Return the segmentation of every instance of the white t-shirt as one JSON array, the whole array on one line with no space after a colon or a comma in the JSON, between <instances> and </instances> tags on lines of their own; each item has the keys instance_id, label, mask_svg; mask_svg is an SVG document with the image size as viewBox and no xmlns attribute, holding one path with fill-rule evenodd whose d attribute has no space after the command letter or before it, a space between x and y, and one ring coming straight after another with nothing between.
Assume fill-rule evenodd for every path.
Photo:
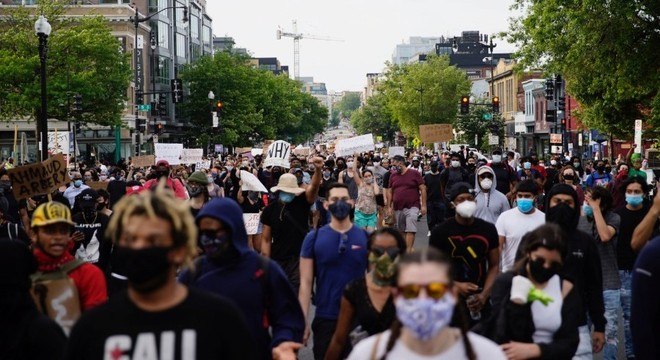
<instances>
[{"instance_id":1,"label":"white t-shirt","mask_svg":"<svg viewBox=\"0 0 660 360\"><path fill-rule=\"evenodd\" d=\"M501 213L495 225L499 236L505 237L505 242L501 253L500 262L500 268L503 273L510 270L514 267L516 253L520 244L522 237L529 232L544 224L545 224L545 214L536 208L533 213L529 214L523 213L516 207Z\"/></svg>"},{"instance_id":2,"label":"white t-shirt","mask_svg":"<svg viewBox=\"0 0 660 360\"><path fill-rule=\"evenodd\" d=\"M388 354L387 359L418 360L454 360L467 359L464 346L462 339L456 342L448 349L440 354L429 356L422 355L411 351L399 338ZM485 337L469 332L468 337L477 359L500 360L507 359L498 345ZM354 348L347 360L360 360L371 359L374 346L379 334L376 334L359 342ZM375 358L377 359L381 358L385 351L391 332L387 329L381 336Z\"/></svg>"}]
</instances>

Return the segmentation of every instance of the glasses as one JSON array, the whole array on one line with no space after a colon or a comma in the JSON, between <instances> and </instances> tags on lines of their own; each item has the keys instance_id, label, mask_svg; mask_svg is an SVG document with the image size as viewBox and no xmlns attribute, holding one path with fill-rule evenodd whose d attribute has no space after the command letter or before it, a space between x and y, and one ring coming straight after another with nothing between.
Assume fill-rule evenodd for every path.
<instances>
[{"instance_id":1,"label":"glasses","mask_svg":"<svg viewBox=\"0 0 660 360\"><path fill-rule=\"evenodd\" d=\"M348 244L348 235L345 233L340 235L340 239L338 251L341 254L345 252L346 252Z\"/></svg>"},{"instance_id":2,"label":"glasses","mask_svg":"<svg viewBox=\"0 0 660 360\"><path fill-rule=\"evenodd\" d=\"M392 259L396 258L399 254L400 253L399 248L393 247L387 248L373 247L371 250L372 253L378 257L382 256L384 254L388 254L388 256Z\"/></svg>"},{"instance_id":3,"label":"glasses","mask_svg":"<svg viewBox=\"0 0 660 360\"><path fill-rule=\"evenodd\" d=\"M398 290L401 295L406 299L411 299L418 298L420 293L422 289L425 289L427 296L435 300L439 300L444 296L448 289L447 284L438 282L432 282L426 285L416 284L411 284L400 286L398 286Z\"/></svg>"}]
</instances>

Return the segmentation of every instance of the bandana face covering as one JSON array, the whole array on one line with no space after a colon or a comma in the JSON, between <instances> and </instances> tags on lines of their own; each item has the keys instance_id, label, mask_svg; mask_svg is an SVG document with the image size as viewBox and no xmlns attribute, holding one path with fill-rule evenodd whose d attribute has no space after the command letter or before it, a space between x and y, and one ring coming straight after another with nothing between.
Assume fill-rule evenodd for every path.
<instances>
[{"instance_id":1,"label":"bandana face covering","mask_svg":"<svg viewBox=\"0 0 660 360\"><path fill-rule=\"evenodd\" d=\"M428 341L449 325L454 311L456 301L452 294L448 293L438 300L430 298L420 298L406 299L402 297L398 297L395 302L397 317L406 328L409 329L416 338L422 341Z\"/></svg>"},{"instance_id":2,"label":"bandana face covering","mask_svg":"<svg viewBox=\"0 0 660 360\"><path fill-rule=\"evenodd\" d=\"M398 262L399 258L398 254L393 258L386 252L379 256L375 252L371 251L368 260L370 264L374 265L374 269L372 273L372 279L375 284L379 286L389 286L396 273L396 266Z\"/></svg>"}]
</instances>

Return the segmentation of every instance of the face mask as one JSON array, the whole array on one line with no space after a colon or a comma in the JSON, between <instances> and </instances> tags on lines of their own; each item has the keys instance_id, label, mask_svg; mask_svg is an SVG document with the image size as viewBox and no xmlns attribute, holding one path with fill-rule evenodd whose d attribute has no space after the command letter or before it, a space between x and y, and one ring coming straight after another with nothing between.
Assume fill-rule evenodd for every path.
<instances>
[{"instance_id":1,"label":"face mask","mask_svg":"<svg viewBox=\"0 0 660 360\"><path fill-rule=\"evenodd\" d=\"M167 177L169 175L168 171L164 170L166 171L155 171L155 174L157 178Z\"/></svg>"},{"instance_id":2,"label":"face mask","mask_svg":"<svg viewBox=\"0 0 660 360\"><path fill-rule=\"evenodd\" d=\"M374 162L374 164L373 162L374 166L379 166L380 164L380 162Z\"/></svg>"},{"instance_id":3,"label":"face mask","mask_svg":"<svg viewBox=\"0 0 660 360\"><path fill-rule=\"evenodd\" d=\"M613 170L612 169L611 166L606 166L605 169L606 172L609 173Z\"/></svg>"},{"instance_id":4,"label":"face mask","mask_svg":"<svg viewBox=\"0 0 660 360\"><path fill-rule=\"evenodd\" d=\"M502 160L502 156L500 155L492 155L492 162L496 164L501 162Z\"/></svg>"},{"instance_id":5,"label":"face mask","mask_svg":"<svg viewBox=\"0 0 660 360\"><path fill-rule=\"evenodd\" d=\"M451 166L454 168L456 168L460 167L460 161L452 160L451 162Z\"/></svg>"},{"instance_id":6,"label":"face mask","mask_svg":"<svg viewBox=\"0 0 660 360\"><path fill-rule=\"evenodd\" d=\"M82 180L75 180L74 183L74 187L79 188L82 186Z\"/></svg>"},{"instance_id":7,"label":"face mask","mask_svg":"<svg viewBox=\"0 0 660 360\"><path fill-rule=\"evenodd\" d=\"M323 175L326 179L330 177L331 176L331 172L329 171L325 171L324 170Z\"/></svg>"},{"instance_id":8,"label":"face mask","mask_svg":"<svg viewBox=\"0 0 660 360\"><path fill-rule=\"evenodd\" d=\"M368 178L370 179L365 179L365 182L368 184L373 184L374 180L373 178Z\"/></svg>"},{"instance_id":9,"label":"face mask","mask_svg":"<svg viewBox=\"0 0 660 360\"><path fill-rule=\"evenodd\" d=\"M580 163L578 162L574 162L573 165L576 169L577 168L580 166Z\"/></svg>"},{"instance_id":10,"label":"face mask","mask_svg":"<svg viewBox=\"0 0 660 360\"><path fill-rule=\"evenodd\" d=\"M107 180L107 176L105 175L100 175L99 178L100 181L103 181Z\"/></svg>"},{"instance_id":11,"label":"face mask","mask_svg":"<svg viewBox=\"0 0 660 360\"><path fill-rule=\"evenodd\" d=\"M596 170L600 173L602 173L604 171L605 167L602 165L598 166L597 165Z\"/></svg>"},{"instance_id":12,"label":"face mask","mask_svg":"<svg viewBox=\"0 0 660 360\"><path fill-rule=\"evenodd\" d=\"M396 267L399 257L398 255L393 258L387 253L383 253L379 258L374 252L370 252L368 260L371 265L374 265L374 269L372 273L372 279L375 284L379 286L389 286L394 278L396 273Z\"/></svg>"},{"instance_id":13,"label":"face mask","mask_svg":"<svg viewBox=\"0 0 660 360\"><path fill-rule=\"evenodd\" d=\"M337 165L338 169L343 169L347 166L342 162L338 162Z\"/></svg>"},{"instance_id":14,"label":"face mask","mask_svg":"<svg viewBox=\"0 0 660 360\"><path fill-rule=\"evenodd\" d=\"M218 237L214 234L205 233L201 232L200 235L200 242L205 254L211 258L218 258L228 246L229 241L229 237L226 233Z\"/></svg>"},{"instance_id":15,"label":"face mask","mask_svg":"<svg viewBox=\"0 0 660 360\"><path fill-rule=\"evenodd\" d=\"M641 205L643 202L643 196L641 195L626 195L626 199L625 197L627 204L628 204L634 207Z\"/></svg>"},{"instance_id":16,"label":"face mask","mask_svg":"<svg viewBox=\"0 0 660 360\"><path fill-rule=\"evenodd\" d=\"M279 200L286 204L291 202L295 199L295 195L290 193L282 192L280 192L279 195Z\"/></svg>"},{"instance_id":17,"label":"face mask","mask_svg":"<svg viewBox=\"0 0 660 360\"><path fill-rule=\"evenodd\" d=\"M113 272L126 276L132 289L141 293L149 293L162 287L168 280L170 266L168 255L172 247L152 247L140 249L133 249L122 246L118 246L114 248L111 259Z\"/></svg>"},{"instance_id":18,"label":"face mask","mask_svg":"<svg viewBox=\"0 0 660 360\"><path fill-rule=\"evenodd\" d=\"M579 218L577 215L577 210L564 203L559 204L554 206L547 209L546 214L546 221L554 223L558 225L564 229L568 233L570 233L576 229Z\"/></svg>"},{"instance_id":19,"label":"face mask","mask_svg":"<svg viewBox=\"0 0 660 360\"><path fill-rule=\"evenodd\" d=\"M249 162L247 161L243 161L242 164L243 167L247 167L249 166Z\"/></svg>"},{"instance_id":20,"label":"face mask","mask_svg":"<svg viewBox=\"0 0 660 360\"><path fill-rule=\"evenodd\" d=\"M209 176L207 177L209 182L209 183L213 183L214 181L214 180L213 176Z\"/></svg>"},{"instance_id":21,"label":"face mask","mask_svg":"<svg viewBox=\"0 0 660 360\"><path fill-rule=\"evenodd\" d=\"M353 162L348 162L347 165L348 168L351 169L353 168L354 164Z\"/></svg>"},{"instance_id":22,"label":"face mask","mask_svg":"<svg viewBox=\"0 0 660 360\"><path fill-rule=\"evenodd\" d=\"M552 166L556 166L557 165L557 161L553 160L552 159L550 163Z\"/></svg>"},{"instance_id":23,"label":"face mask","mask_svg":"<svg viewBox=\"0 0 660 360\"><path fill-rule=\"evenodd\" d=\"M480 181L480 186L483 188L481 189L487 190L491 189L493 182L491 179L487 178L484 179Z\"/></svg>"},{"instance_id":24,"label":"face mask","mask_svg":"<svg viewBox=\"0 0 660 360\"><path fill-rule=\"evenodd\" d=\"M523 164L523 168L527 170L531 169L531 164L530 162L526 162Z\"/></svg>"},{"instance_id":25,"label":"face mask","mask_svg":"<svg viewBox=\"0 0 660 360\"><path fill-rule=\"evenodd\" d=\"M84 179L84 181L91 181L92 179L92 177L90 176L85 176Z\"/></svg>"},{"instance_id":26,"label":"face mask","mask_svg":"<svg viewBox=\"0 0 660 360\"><path fill-rule=\"evenodd\" d=\"M583 204L583 208L582 209L585 216L589 217L593 217L593 208L590 206L586 204Z\"/></svg>"},{"instance_id":27,"label":"face mask","mask_svg":"<svg viewBox=\"0 0 660 360\"><path fill-rule=\"evenodd\" d=\"M477 207L476 202L472 201L463 201L463 202L457 205L456 206L456 213L460 216L464 218L472 218L475 212Z\"/></svg>"},{"instance_id":28,"label":"face mask","mask_svg":"<svg viewBox=\"0 0 660 360\"><path fill-rule=\"evenodd\" d=\"M476 165L475 163L469 163L467 164L468 168L473 169L477 166Z\"/></svg>"},{"instance_id":29,"label":"face mask","mask_svg":"<svg viewBox=\"0 0 660 360\"><path fill-rule=\"evenodd\" d=\"M574 175L570 174L572 175L565 175L563 176L566 181L573 181L574 179Z\"/></svg>"},{"instance_id":30,"label":"face mask","mask_svg":"<svg viewBox=\"0 0 660 360\"><path fill-rule=\"evenodd\" d=\"M455 306L455 300L452 294L447 293L441 299L437 300L430 298L421 298L405 299L399 296L395 301L396 313L397 317L404 327L410 330L417 339L424 341L430 340L442 330L448 326L452 318Z\"/></svg>"},{"instance_id":31,"label":"face mask","mask_svg":"<svg viewBox=\"0 0 660 360\"><path fill-rule=\"evenodd\" d=\"M196 197L202 194L204 189L203 187L195 185L194 186L188 185L187 188L189 194L191 198Z\"/></svg>"},{"instance_id":32,"label":"face mask","mask_svg":"<svg viewBox=\"0 0 660 360\"><path fill-rule=\"evenodd\" d=\"M338 220L342 221L348 217L351 209L351 205L347 202L343 200L339 200L329 205L328 208L332 216Z\"/></svg>"},{"instance_id":33,"label":"face mask","mask_svg":"<svg viewBox=\"0 0 660 360\"><path fill-rule=\"evenodd\" d=\"M96 206L96 210L99 211L103 210L105 208L106 204L107 203L98 203Z\"/></svg>"},{"instance_id":34,"label":"face mask","mask_svg":"<svg viewBox=\"0 0 660 360\"><path fill-rule=\"evenodd\" d=\"M517 201L517 206L519 210L523 213L528 213L533 209L534 205L534 201L533 199L523 198L518 198Z\"/></svg>"},{"instance_id":35,"label":"face mask","mask_svg":"<svg viewBox=\"0 0 660 360\"><path fill-rule=\"evenodd\" d=\"M228 165L227 164L226 168L228 172L232 172L230 171L235 167Z\"/></svg>"},{"instance_id":36,"label":"face mask","mask_svg":"<svg viewBox=\"0 0 660 360\"><path fill-rule=\"evenodd\" d=\"M528 264L529 264L529 270L530 274L533 278L535 280L539 283L545 283L551 279L558 271L553 267L547 269L544 265L545 260L541 259L537 259L535 260L530 260Z\"/></svg>"}]
</instances>

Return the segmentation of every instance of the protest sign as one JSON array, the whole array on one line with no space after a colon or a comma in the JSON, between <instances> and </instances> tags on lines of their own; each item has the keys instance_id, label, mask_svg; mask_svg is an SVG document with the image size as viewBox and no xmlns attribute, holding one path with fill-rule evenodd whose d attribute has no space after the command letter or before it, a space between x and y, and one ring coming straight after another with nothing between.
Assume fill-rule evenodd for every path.
<instances>
[{"instance_id":1,"label":"protest sign","mask_svg":"<svg viewBox=\"0 0 660 360\"><path fill-rule=\"evenodd\" d=\"M67 131L57 132L53 131L48 133L48 152L51 154L70 154L70 133Z\"/></svg>"},{"instance_id":2,"label":"protest sign","mask_svg":"<svg viewBox=\"0 0 660 360\"><path fill-rule=\"evenodd\" d=\"M244 170L240 170L240 175L242 182L242 191L257 191L261 192L268 193L268 191L264 185L260 182L256 176L249 172Z\"/></svg>"},{"instance_id":3,"label":"protest sign","mask_svg":"<svg viewBox=\"0 0 660 360\"><path fill-rule=\"evenodd\" d=\"M211 161L209 160L204 160L195 163L195 171L199 171L203 169L207 169L207 170L211 168Z\"/></svg>"},{"instance_id":4,"label":"protest sign","mask_svg":"<svg viewBox=\"0 0 660 360\"><path fill-rule=\"evenodd\" d=\"M340 139L335 147L335 154L338 156L348 156L357 153L372 151L375 149L374 142L372 134L368 134L359 136L345 139Z\"/></svg>"},{"instance_id":5,"label":"protest sign","mask_svg":"<svg viewBox=\"0 0 660 360\"><path fill-rule=\"evenodd\" d=\"M258 233L258 231L260 220L261 213L245 213L247 214L243 214L244 221L246 229L247 234L250 235L254 235Z\"/></svg>"},{"instance_id":6,"label":"protest sign","mask_svg":"<svg viewBox=\"0 0 660 360\"><path fill-rule=\"evenodd\" d=\"M290 166L289 158L290 158L291 149L290 144L281 140L279 140L274 142L269 146L264 164L265 167L272 166L277 166L285 168L289 168Z\"/></svg>"},{"instance_id":7,"label":"protest sign","mask_svg":"<svg viewBox=\"0 0 660 360\"><path fill-rule=\"evenodd\" d=\"M33 196L47 194L61 186L70 182L70 180L63 155L57 154L43 162L14 168L8 170L8 174L12 183L14 197L17 199L24 199Z\"/></svg>"},{"instance_id":8,"label":"protest sign","mask_svg":"<svg viewBox=\"0 0 660 360\"><path fill-rule=\"evenodd\" d=\"M246 158L250 160L254 160L254 157L251 151L246 151L248 152L244 152L240 153L240 157L242 158Z\"/></svg>"},{"instance_id":9,"label":"protest sign","mask_svg":"<svg viewBox=\"0 0 660 360\"><path fill-rule=\"evenodd\" d=\"M178 143L158 143L154 144L155 154L155 158L156 162L163 160L167 161L171 165L177 165L181 164L180 158L183 148L183 144Z\"/></svg>"},{"instance_id":10,"label":"protest sign","mask_svg":"<svg viewBox=\"0 0 660 360\"><path fill-rule=\"evenodd\" d=\"M182 149L181 152L180 160L181 164L190 164L195 163L199 161L202 161L203 153L203 149L199 148L201 149Z\"/></svg>"},{"instance_id":11,"label":"protest sign","mask_svg":"<svg viewBox=\"0 0 660 360\"><path fill-rule=\"evenodd\" d=\"M147 155L143 156L137 156L132 158L132 162L131 162L134 167L149 167L155 165L155 156L153 155Z\"/></svg>"},{"instance_id":12,"label":"protest sign","mask_svg":"<svg viewBox=\"0 0 660 360\"><path fill-rule=\"evenodd\" d=\"M236 147L234 152L238 155L243 154L247 152L250 152L251 154L251 147Z\"/></svg>"},{"instance_id":13,"label":"protest sign","mask_svg":"<svg viewBox=\"0 0 660 360\"><path fill-rule=\"evenodd\" d=\"M303 147L299 145L299 146L294 149L293 151L295 155L302 156L309 156L310 154L310 147Z\"/></svg>"},{"instance_id":14,"label":"protest sign","mask_svg":"<svg viewBox=\"0 0 660 360\"><path fill-rule=\"evenodd\" d=\"M453 139L453 134L451 124L431 124L427 125L419 125L420 140L424 143L429 143L438 142L449 141Z\"/></svg>"},{"instance_id":15,"label":"protest sign","mask_svg":"<svg viewBox=\"0 0 660 360\"><path fill-rule=\"evenodd\" d=\"M405 156L405 148L401 146L394 146L389 148L389 158L391 158L394 156L398 155Z\"/></svg>"},{"instance_id":16,"label":"protest sign","mask_svg":"<svg viewBox=\"0 0 660 360\"><path fill-rule=\"evenodd\" d=\"M108 184L108 182L103 181L90 181L92 182L87 182L86 185L95 190L99 190L104 189L102 190L107 190Z\"/></svg>"},{"instance_id":17,"label":"protest sign","mask_svg":"<svg viewBox=\"0 0 660 360\"><path fill-rule=\"evenodd\" d=\"M265 140L263 145L262 148L262 154L266 154L269 147L274 141L275 140Z\"/></svg>"},{"instance_id":18,"label":"protest sign","mask_svg":"<svg viewBox=\"0 0 660 360\"><path fill-rule=\"evenodd\" d=\"M222 154L224 153L224 145L220 144L216 144L215 143L214 148L215 153Z\"/></svg>"}]
</instances>

